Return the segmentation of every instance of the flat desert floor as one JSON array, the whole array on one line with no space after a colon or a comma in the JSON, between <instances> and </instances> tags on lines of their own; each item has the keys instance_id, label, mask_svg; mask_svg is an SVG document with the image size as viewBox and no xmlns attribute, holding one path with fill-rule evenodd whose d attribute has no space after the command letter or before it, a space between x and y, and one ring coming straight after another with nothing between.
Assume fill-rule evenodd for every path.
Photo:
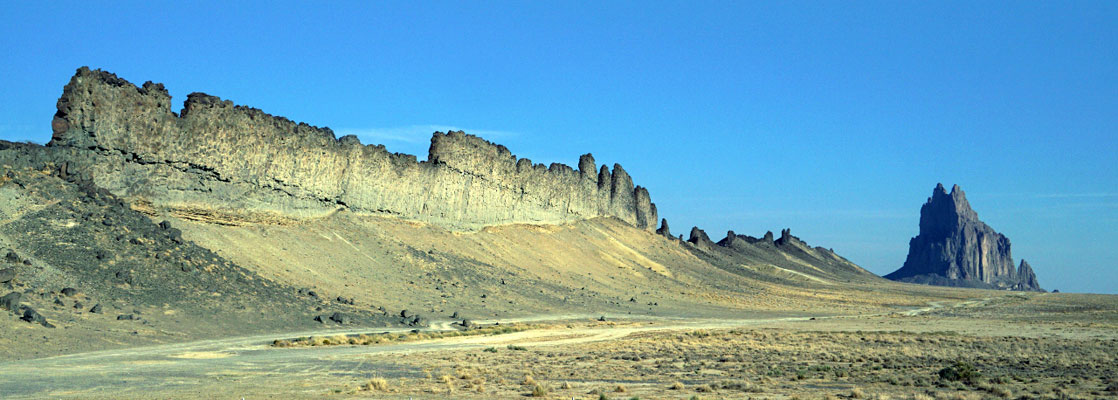
<instances>
[{"instance_id":1,"label":"flat desert floor","mask_svg":"<svg viewBox=\"0 0 1118 400\"><path fill-rule=\"evenodd\" d=\"M1059 398L1118 397L1118 361L1112 354L1118 347L1118 296L1065 294L1007 293L987 297L988 291L974 291L984 296L965 300L934 302L925 307L853 316L731 316L702 319L605 316L557 315L499 321L477 321L483 328L475 333L454 331L450 321L435 322L431 330L414 332L403 329L299 332L162 345L0 363L0 392L7 398L517 398L589 399L894 398L908 399Z\"/></svg>"}]
</instances>

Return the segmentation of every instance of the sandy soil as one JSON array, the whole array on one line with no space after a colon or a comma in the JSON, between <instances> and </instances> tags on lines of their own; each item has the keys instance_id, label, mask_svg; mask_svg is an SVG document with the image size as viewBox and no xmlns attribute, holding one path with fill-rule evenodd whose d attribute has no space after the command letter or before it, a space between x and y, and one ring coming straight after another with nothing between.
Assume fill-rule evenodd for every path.
<instances>
[{"instance_id":1,"label":"sandy soil","mask_svg":"<svg viewBox=\"0 0 1118 400\"><path fill-rule=\"evenodd\" d=\"M1045 396L1107 394L1107 372L1118 368L1108 353L1118 342L1118 313L1114 296L1045 295L1027 299L1011 295L956 302L940 302L915 310L842 317L777 317L745 320L647 318L599 322L580 314L541 325L546 316L527 319L543 328L495 336L472 336L365 346L322 346L303 348L274 348L269 343L277 338L370 332L366 330L335 330L266 335L90 353L0 364L0 391L8 398L185 398L189 397L302 398L341 397L439 398L447 397L510 398L528 395L538 382L548 388L547 398L599 398L588 393L596 389L613 398L708 398L865 395L999 397L1006 393ZM1108 310L1102 319L1090 314L1078 321L1067 312L1038 312L1026 319L981 319L982 314L1023 305L1035 308L1072 305ZM968 383L940 380L937 373L957 360L967 360L986 373L983 381ZM377 377L388 383L382 391L364 385ZM1045 363L1021 364L1031 358ZM448 328L447 320L434 326ZM678 381L685 389L671 388Z\"/></svg>"}]
</instances>

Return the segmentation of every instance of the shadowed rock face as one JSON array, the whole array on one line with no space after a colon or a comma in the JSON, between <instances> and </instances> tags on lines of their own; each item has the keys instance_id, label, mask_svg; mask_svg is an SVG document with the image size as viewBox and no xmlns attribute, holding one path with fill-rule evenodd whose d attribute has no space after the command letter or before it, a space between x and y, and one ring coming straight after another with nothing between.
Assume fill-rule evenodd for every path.
<instances>
[{"instance_id":1,"label":"shadowed rock face","mask_svg":"<svg viewBox=\"0 0 1118 400\"><path fill-rule=\"evenodd\" d=\"M949 194L940 183L921 209L920 228L919 234L910 240L910 249L904 265L898 270L885 277L889 279L920 283L1022 290L1041 290L1031 269L1022 259L1021 267L1015 268L1008 239L978 219L976 212L971 208L963 191L956 185Z\"/></svg>"},{"instance_id":2,"label":"shadowed rock face","mask_svg":"<svg viewBox=\"0 0 1118 400\"><path fill-rule=\"evenodd\" d=\"M514 156L507 148L461 132L434 133L427 161L419 162L415 156L388 152L383 146L363 145L353 135L337 139L331 130L295 122L198 92L189 95L180 116L171 110L171 99L163 85L147 82L140 88L110 73L83 67L77 71L58 101L50 146L70 151L70 170L92 180L95 185L153 208L171 211L182 217L223 221L322 216L343 208L358 213L384 214L431 223L452 229L475 229L489 225L512 223L560 223L611 215L645 230L654 230L658 214L645 187L636 186L620 164L597 171L592 155L581 156L578 171L562 164L542 165Z\"/></svg>"}]
</instances>

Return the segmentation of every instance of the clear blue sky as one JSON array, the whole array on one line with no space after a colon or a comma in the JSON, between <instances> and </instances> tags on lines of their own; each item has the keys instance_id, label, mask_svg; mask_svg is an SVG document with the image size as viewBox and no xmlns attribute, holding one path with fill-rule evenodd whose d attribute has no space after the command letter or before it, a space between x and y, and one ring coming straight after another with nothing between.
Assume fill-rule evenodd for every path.
<instances>
[{"instance_id":1,"label":"clear blue sky","mask_svg":"<svg viewBox=\"0 0 1118 400\"><path fill-rule=\"evenodd\" d=\"M756 236L787 227L810 244L829 247L874 272L885 275L903 264L909 238L917 234L918 210L938 182L962 185L981 218L1012 240L1015 259L1029 259L1045 289L1118 293L1118 12L1118 2L983 2L538 2L485 2L486 7L469 7L450 1L403 7L357 3L254 3L151 6L59 2L45 7L4 0L0 20L0 138L47 142L56 99L77 66L107 69L137 84L147 80L165 83L177 102L193 91L202 91L296 120L326 127L425 158L430 131L454 127L487 137L534 161L576 164L579 154L593 152L599 162L619 162L645 187L677 233L698 224L717 240L729 229Z\"/></svg>"}]
</instances>

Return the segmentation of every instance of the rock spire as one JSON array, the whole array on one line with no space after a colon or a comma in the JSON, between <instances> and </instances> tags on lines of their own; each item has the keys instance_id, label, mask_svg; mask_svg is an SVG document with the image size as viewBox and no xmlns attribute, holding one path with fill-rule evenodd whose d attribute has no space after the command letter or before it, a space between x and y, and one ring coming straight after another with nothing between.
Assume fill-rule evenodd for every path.
<instances>
[{"instance_id":1,"label":"rock spire","mask_svg":"<svg viewBox=\"0 0 1118 400\"><path fill-rule=\"evenodd\" d=\"M930 197L921 209L918 235L910 240L910 249L906 260L901 268L885 277L895 280L943 285L1025 290L1041 290L1029 265L1022 261L1021 267L1014 267L1009 239L978 219L977 213L972 209L962 189L956 184L949 194L942 184L938 184Z\"/></svg>"}]
</instances>

